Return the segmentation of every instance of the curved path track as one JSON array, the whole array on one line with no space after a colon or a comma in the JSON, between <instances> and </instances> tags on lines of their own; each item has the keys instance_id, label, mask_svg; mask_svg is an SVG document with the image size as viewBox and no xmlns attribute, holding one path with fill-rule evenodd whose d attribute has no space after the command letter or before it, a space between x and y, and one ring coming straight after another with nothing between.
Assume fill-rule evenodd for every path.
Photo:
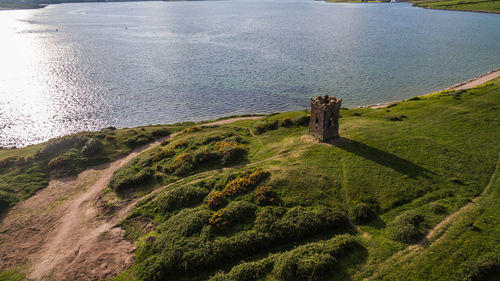
<instances>
[{"instance_id":1,"label":"curved path track","mask_svg":"<svg viewBox=\"0 0 500 281\"><path fill-rule=\"evenodd\" d=\"M133 151L125 157L112 162L94 167L81 173L76 177L51 180L48 186L29 199L17 205L9 211L0 224L0 271L25 264L28 268L28 278L38 280L92 280L112 277L130 266L133 262L135 246L123 238L123 230L116 226L134 206L137 200L128 201L112 216L105 215L99 200L114 172L141 153L160 144L165 139L160 139L146 146ZM222 125L246 119L258 119L260 116L227 119L205 124L202 126Z\"/></svg>"}]
</instances>

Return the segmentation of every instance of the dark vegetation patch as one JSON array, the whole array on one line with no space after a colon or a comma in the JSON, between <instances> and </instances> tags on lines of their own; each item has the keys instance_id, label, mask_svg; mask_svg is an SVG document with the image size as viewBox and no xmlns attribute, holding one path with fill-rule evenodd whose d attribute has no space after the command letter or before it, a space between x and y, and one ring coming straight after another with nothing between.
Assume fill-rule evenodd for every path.
<instances>
[{"instance_id":1,"label":"dark vegetation patch","mask_svg":"<svg viewBox=\"0 0 500 281\"><path fill-rule=\"evenodd\" d=\"M170 212L184 208L189 207L202 202L204 198L208 193L206 189L202 187L194 185L188 185L186 186L174 187L156 197L152 204L152 212L162 215L168 214Z\"/></svg>"},{"instance_id":2,"label":"dark vegetation patch","mask_svg":"<svg viewBox=\"0 0 500 281\"><path fill-rule=\"evenodd\" d=\"M292 250L283 252L278 254L272 254L265 258L251 262L244 262L235 266L227 273L216 273L209 281L226 281L249 280L264 280L267 276L271 276L279 280L320 280L329 275L333 274L332 270L334 269L340 259L349 251L355 251L362 246L359 243L353 236L347 235L341 235L330 239L306 244L297 247Z\"/></svg>"},{"instance_id":3,"label":"dark vegetation patch","mask_svg":"<svg viewBox=\"0 0 500 281\"><path fill-rule=\"evenodd\" d=\"M183 210L171 217L158 227L158 236L153 240L144 239L137 253L136 267L138 276L144 280L164 280L211 269L215 265L231 264L235 260L265 251L284 243L300 240L310 236L315 235L338 228L346 224L346 217L327 208L321 208L317 210L308 210L302 207L284 209L267 207L256 215L255 226L251 227L252 217L257 207L249 202L234 202L212 214L202 206ZM249 228L243 228L239 231L229 236L224 235L230 228L247 223Z\"/></svg>"},{"instance_id":4,"label":"dark vegetation patch","mask_svg":"<svg viewBox=\"0 0 500 281\"><path fill-rule=\"evenodd\" d=\"M279 125L279 121L277 120L273 120L271 121L263 121L256 124L254 128L256 134L261 134L267 131L271 130L275 130L277 129Z\"/></svg>"},{"instance_id":5,"label":"dark vegetation patch","mask_svg":"<svg viewBox=\"0 0 500 281\"><path fill-rule=\"evenodd\" d=\"M385 116L384 118L391 121L402 121L407 118L409 118L405 115L395 115L397 116L391 115L387 115L389 116Z\"/></svg>"},{"instance_id":6,"label":"dark vegetation patch","mask_svg":"<svg viewBox=\"0 0 500 281\"><path fill-rule=\"evenodd\" d=\"M304 115L292 118L288 116L285 116L280 119L268 119L261 121L257 121L254 126L254 132L257 134L262 134L268 131L276 130L281 127L289 128L293 126L308 126L309 124L310 116L302 116Z\"/></svg>"},{"instance_id":7,"label":"dark vegetation patch","mask_svg":"<svg viewBox=\"0 0 500 281\"><path fill-rule=\"evenodd\" d=\"M487 254L480 257L477 260L466 263L462 270L458 272L460 280L467 281L477 281L496 280L500 275L500 254Z\"/></svg>"},{"instance_id":8,"label":"dark vegetation patch","mask_svg":"<svg viewBox=\"0 0 500 281\"><path fill-rule=\"evenodd\" d=\"M414 242L422 236L422 233L419 227L425 218L420 214L414 211L408 211L395 218L392 222L388 224L388 228L390 233L391 238L402 242L409 243Z\"/></svg>"},{"instance_id":9,"label":"dark vegetation patch","mask_svg":"<svg viewBox=\"0 0 500 281\"><path fill-rule=\"evenodd\" d=\"M361 223L369 221L374 218L376 217L376 210L374 206L366 203L357 203L353 208L351 212L352 220L357 223Z\"/></svg>"}]
</instances>

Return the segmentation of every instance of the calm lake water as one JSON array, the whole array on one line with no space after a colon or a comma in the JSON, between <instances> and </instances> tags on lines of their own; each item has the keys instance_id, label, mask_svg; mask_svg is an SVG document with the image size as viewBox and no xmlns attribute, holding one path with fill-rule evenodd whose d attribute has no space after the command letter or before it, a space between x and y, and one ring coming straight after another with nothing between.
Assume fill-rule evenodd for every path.
<instances>
[{"instance_id":1,"label":"calm lake water","mask_svg":"<svg viewBox=\"0 0 500 281\"><path fill-rule=\"evenodd\" d=\"M343 98L345 106L357 106L405 98L441 89L491 70L500 66L500 15L479 13L426 10L405 3L389 4L331 4L306 0L262 0L246 1L101 3L52 5L44 9L19 11L0 11L0 146L20 146L41 142L53 137L84 130L96 130L106 126L128 127L151 124L208 119L234 114L275 112L307 108L309 97L326 93Z\"/></svg>"}]
</instances>

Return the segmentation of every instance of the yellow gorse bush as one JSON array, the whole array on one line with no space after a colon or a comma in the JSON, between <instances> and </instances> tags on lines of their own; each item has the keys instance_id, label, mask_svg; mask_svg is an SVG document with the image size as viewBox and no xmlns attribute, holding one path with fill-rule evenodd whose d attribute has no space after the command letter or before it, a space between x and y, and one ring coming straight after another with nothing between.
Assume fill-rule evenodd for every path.
<instances>
[{"instance_id":1,"label":"yellow gorse bush","mask_svg":"<svg viewBox=\"0 0 500 281\"><path fill-rule=\"evenodd\" d=\"M189 154L185 153L182 153L178 155L174 160L175 161L173 162L180 163L184 162L189 161L191 160L191 156Z\"/></svg>"},{"instance_id":2,"label":"yellow gorse bush","mask_svg":"<svg viewBox=\"0 0 500 281\"><path fill-rule=\"evenodd\" d=\"M209 224L219 227L223 226L229 222L230 216L231 211L227 208L222 208L213 214L211 218L209 218Z\"/></svg>"},{"instance_id":3,"label":"yellow gorse bush","mask_svg":"<svg viewBox=\"0 0 500 281\"><path fill-rule=\"evenodd\" d=\"M263 179L269 175L269 173L261 169L257 169L251 174L247 176L235 179L229 182L224 188L221 192L227 197L232 197L245 192L248 188L257 186Z\"/></svg>"},{"instance_id":4,"label":"yellow gorse bush","mask_svg":"<svg viewBox=\"0 0 500 281\"><path fill-rule=\"evenodd\" d=\"M255 196L256 200L261 204L273 204L275 201L275 197L274 192L271 186L260 186L256 189Z\"/></svg>"},{"instance_id":5,"label":"yellow gorse bush","mask_svg":"<svg viewBox=\"0 0 500 281\"><path fill-rule=\"evenodd\" d=\"M226 204L226 200L223 193L219 191L213 191L215 192L211 192L208 196L207 202L208 206L212 209L216 209L221 207Z\"/></svg>"},{"instance_id":6,"label":"yellow gorse bush","mask_svg":"<svg viewBox=\"0 0 500 281\"><path fill-rule=\"evenodd\" d=\"M184 133L190 133L199 131L203 128L199 127L190 127L192 128L188 128L184 130Z\"/></svg>"},{"instance_id":7,"label":"yellow gorse bush","mask_svg":"<svg viewBox=\"0 0 500 281\"><path fill-rule=\"evenodd\" d=\"M223 141L215 143L215 146L216 150L220 151L228 148L233 149L247 149L245 145L235 142L228 142Z\"/></svg>"}]
</instances>

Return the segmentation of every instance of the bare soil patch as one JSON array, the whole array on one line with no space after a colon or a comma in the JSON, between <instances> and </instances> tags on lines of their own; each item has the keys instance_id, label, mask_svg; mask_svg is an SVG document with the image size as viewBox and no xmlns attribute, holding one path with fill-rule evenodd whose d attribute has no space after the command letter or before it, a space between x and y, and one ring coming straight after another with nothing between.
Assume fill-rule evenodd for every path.
<instances>
[{"instance_id":1,"label":"bare soil patch","mask_svg":"<svg viewBox=\"0 0 500 281\"><path fill-rule=\"evenodd\" d=\"M160 139L146 146L137 149L126 156L113 162L91 168L74 177L51 180L48 186L27 200L15 206L4 216L0 222L0 271L26 264L29 269L28 278L38 280L93 280L112 277L127 268L133 263L135 246L123 238L123 229L116 226L129 212L139 199L135 199L123 202L110 216L103 211L101 196L114 172L144 151L159 145L165 139ZM222 125L246 119L256 119L261 117L255 116L223 120L203 125Z\"/></svg>"}]
</instances>

